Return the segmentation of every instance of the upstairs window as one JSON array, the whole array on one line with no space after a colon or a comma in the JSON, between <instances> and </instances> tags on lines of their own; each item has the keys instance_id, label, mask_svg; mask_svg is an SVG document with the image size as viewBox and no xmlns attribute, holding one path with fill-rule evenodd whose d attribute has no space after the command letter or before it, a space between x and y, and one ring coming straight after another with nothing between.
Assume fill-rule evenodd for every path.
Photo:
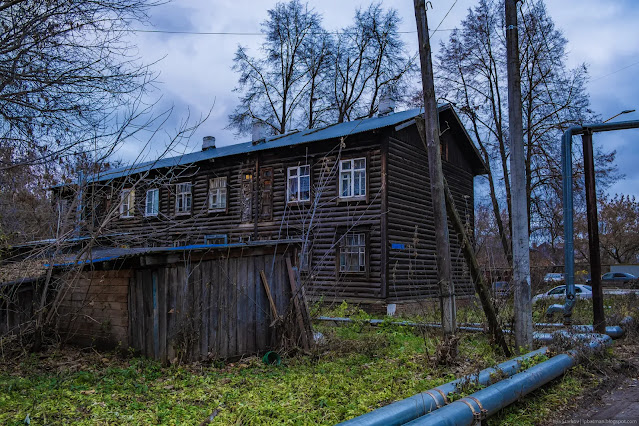
<instances>
[{"instance_id":1,"label":"upstairs window","mask_svg":"<svg viewBox=\"0 0 639 426\"><path fill-rule=\"evenodd\" d=\"M227 207L227 177L217 177L209 180L209 190L208 207L209 211L225 211Z\"/></svg>"},{"instance_id":2,"label":"upstairs window","mask_svg":"<svg viewBox=\"0 0 639 426\"><path fill-rule=\"evenodd\" d=\"M125 218L130 218L134 216L134 209L135 193L133 189L124 189L121 194L120 211L120 217Z\"/></svg>"},{"instance_id":3,"label":"upstairs window","mask_svg":"<svg viewBox=\"0 0 639 426\"><path fill-rule=\"evenodd\" d=\"M357 273L366 272L366 233L347 233L342 238L340 242L339 265L339 271L346 273Z\"/></svg>"},{"instance_id":4,"label":"upstairs window","mask_svg":"<svg viewBox=\"0 0 639 426\"><path fill-rule=\"evenodd\" d=\"M304 165L302 166L292 167L288 168L287 179L287 202L301 202L310 201L310 165Z\"/></svg>"},{"instance_id":5,"label":"upstairs window","mask_svg":"<svg viewBox=\"0 0 639 426\"><path fill-rule=\"evenodd\" d=\"M181 183L176 185L176 214L188 214L191 212L192 204L192 183Z\"/></svg>"},{"instance_id":6,"label":"upstairs window","mask_svg":"<svg viewBox=\"0 0 639 426\"><path fill-rule=\"evenodd\" d=\"M159 212L159 189L151 189L146 192L145 212L145 216L150 217L157 216Z\"/></svg>"},{"instance_id":7,"label":"upstairs window","mask_svg":"<svg viewBox=\"0 0 639 426\"><path fill-rule=\"evenodd\" d=\"M339 164L339 198L360 198L366 196L366 158L356 158L358 159L341 160Z\"/></svg>"}]
</instances>

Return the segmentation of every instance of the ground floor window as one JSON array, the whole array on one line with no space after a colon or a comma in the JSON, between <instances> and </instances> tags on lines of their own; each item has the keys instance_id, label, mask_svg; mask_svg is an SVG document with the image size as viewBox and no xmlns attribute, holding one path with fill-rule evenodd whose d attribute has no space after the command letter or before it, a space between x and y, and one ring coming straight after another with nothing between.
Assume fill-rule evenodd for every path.
<instances>
[{"instance_id":1,"label":"ground floor window","mask_svg":"<svg viewBox=\"0 0 639 426\"><path fill-rule=\"evenodd\" d=\"M354 232L345 234L340 241L339 266L339 271L347 273L358 272L366 272L366 234Z\"/></svg>"}]
</instances>

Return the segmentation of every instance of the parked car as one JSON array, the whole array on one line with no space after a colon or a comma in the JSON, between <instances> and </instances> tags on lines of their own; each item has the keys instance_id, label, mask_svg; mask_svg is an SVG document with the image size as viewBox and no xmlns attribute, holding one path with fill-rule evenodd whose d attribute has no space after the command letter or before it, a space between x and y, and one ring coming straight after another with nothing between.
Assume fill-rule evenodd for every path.
<instances>
[{"instance_id":1,"label":"parked car","mask_svg":"<svg viewBox=\"0 0 639 426\"><path fill-rule=\"evenodd\" d=\"M542 299L560 299L565 298L566 292L566 285L560 285L544 293L536 295L532 299L532 303ZM586 298L584 299L592 298L592 288L588 285L576 284L575 289L576 297L579 298Z\"/></svg>"},{"instance_id":2,"label":"parked car","mask_svg":"<svg viewBox=\"0 0 639 426\"><path fill-rule=\"evenodd\" d=\"M602 275L601 279L602 283L613 284L625 284L638 281L638 279L636 276L629 273L621 272L609 272ZM585 282L589 283L592 281L589 279Z\"/></svg>"},{"instance_id":3,"label":"parked car","mask_svg":"<svg viewBox=\"0 0 639 426\"><path fill-rule=\"evenodd\" d=\"M544 282L549 283L554 283L563 282L565 278L565 275L561 273L547 273L544 278Z\"/></svg>"}]
</instances>

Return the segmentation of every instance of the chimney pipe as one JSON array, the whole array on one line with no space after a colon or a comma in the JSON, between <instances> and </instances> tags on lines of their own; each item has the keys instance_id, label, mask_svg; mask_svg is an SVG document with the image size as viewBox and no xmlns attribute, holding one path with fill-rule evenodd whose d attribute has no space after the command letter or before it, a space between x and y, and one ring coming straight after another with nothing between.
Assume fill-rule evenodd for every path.
<instances>
[{"instance_id":1,"label":"chimney pipe","mask_svg":"<svg viewBox=\"0 0 639 426\"><path fill-rule=\"evenodd\" d=\"M394 113L395 105L395 101L393 97L392 90L386 90L381 94L378 109L378 116L380 117L388 115Z\"/></svg>"},{"instance_id":2,"label":"chimney pipe","mask_svg":"<svg viewBox=\"0 0 639 426\"><path fill-rule=\"evenodd\" d=\"M215 137L211 136L205 136L204 138L203 136L202 147L202 151L206 151L207 150L216 148L215 143Z\"/></svg>"},{"instance_id":3,"label":"chimney pipe","mask_svg":"<svg viewBox=\"0 0 639 426\"><path fill-rule=\"evenodd\" d=\"M254 145L263 142L267 133L267 124L259 120L255 120L252 124L252 142Z\"/></svg>"}]
</instances>

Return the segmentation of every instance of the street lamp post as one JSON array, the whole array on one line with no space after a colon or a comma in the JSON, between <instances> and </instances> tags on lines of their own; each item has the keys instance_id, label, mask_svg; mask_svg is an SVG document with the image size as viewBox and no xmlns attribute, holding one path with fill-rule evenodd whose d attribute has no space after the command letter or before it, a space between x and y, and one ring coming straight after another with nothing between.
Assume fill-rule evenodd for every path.
<instances>
[{"instance_id":1,"label":"street lamp post","mask_svg":"<svg viewBox=\"0 0 639 426\"><path fill-rule=\"evenodd\" d=\"M619 115L631 113L637 111L634 109L630 110L626 110L622 111L619 113L615 115L604 121L602 122L605 123L619 116Z\"/></svg>"}]
</instances>

